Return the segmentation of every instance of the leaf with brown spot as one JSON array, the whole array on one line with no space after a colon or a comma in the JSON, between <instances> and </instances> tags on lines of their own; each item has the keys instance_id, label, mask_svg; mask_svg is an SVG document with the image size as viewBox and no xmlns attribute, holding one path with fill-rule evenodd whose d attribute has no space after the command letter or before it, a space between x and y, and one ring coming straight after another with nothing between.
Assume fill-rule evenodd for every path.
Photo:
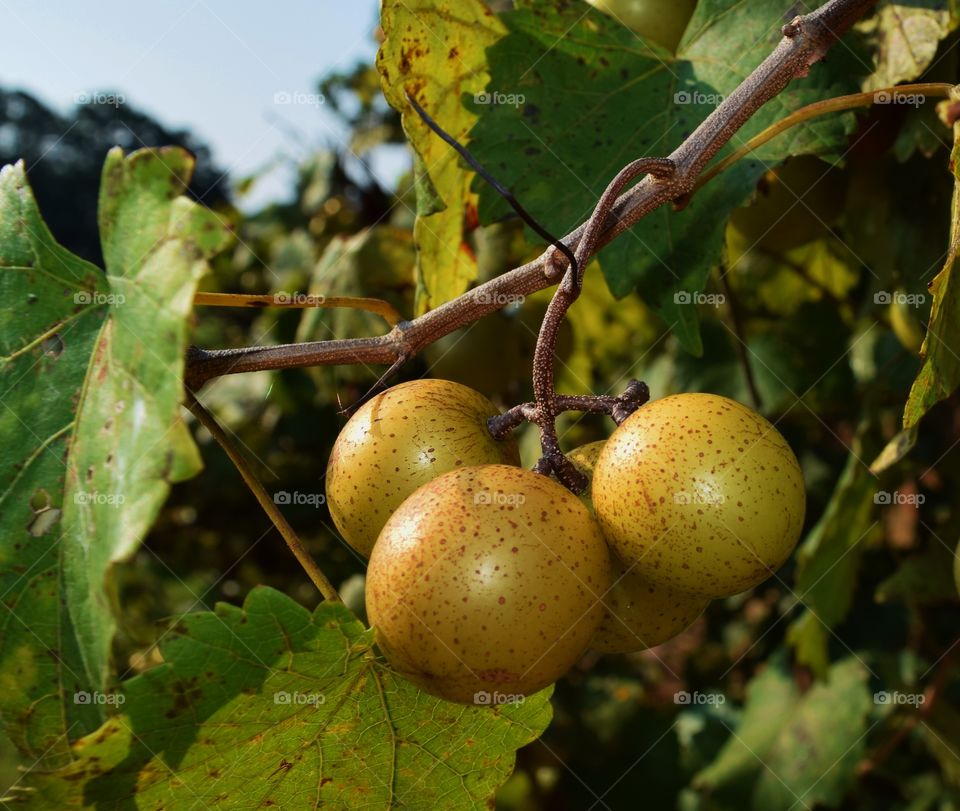
<instances>
[{"instance_id":1,"label":"leaf with brown spot","mask_svg":"<svg viewBox=\"0 0 960 811\"><path fill-rule=\"evenodd\" d=\"M0 410L0 434L4 442L0 474L0 590L10 610L0 613L0 707L5 731L29 764L41 759L57 765L69 757L68 739L94 730L105 720L104 703L74 701L75 692L105 692L114 622L104 581L111 565L136 550L167 495L170 483L198 472L199 456L180 418L181 380L192 297L207 258L226 245L230 235L213 213L179 196L193 169L193 158L183 149L140 150L125 157L118 148L107 155L99 204L100 232L106 268L104 272L58 245L41 217L21 164L0 170L0 299L13 315L0 317L0 385L6 407ZM41 506L31 498L41 487L47 495Z\"/></svg>"},{"instance_id":2,"label":"leaf with brown spot","mask_svg":"<svg viewBox=\"0 0 960 811\"><path fill-rule=\"evenodd\" d=\"M480 0L385 0L381 5L381 24L386 36L376 59L384 93L391 105L402 113L403 129L416 154L417 214L414 235L417 248L417 276L416 311L418 315L462 293L476 277L477 267L472 253L461 249L470 209L476 209L476 194L469 189L475 172L462 166L458 155L426 126L406 100L407 91L450 134L464 144L477 117L476 109L461 100L482 91L487 81L485 50L506 32L502 25Z\"/></svg>"},{"instance_id":3,"label":"leaf with brown spot","mask_svg":"<svg viewBox=\"0 0 960 811\"><path fill-rule=\"evenodd\" d=\"M321 604L312 614L278 591L260 587L251 592L242 608L221 604L212 612L189 614L181 621L188 634L172 633L161 644L165 663L122 684L124 714L107 722L102 730L75 743L73 763L57 771L32 772L26 781L50 808L211 808L222 795L242 796L244 807L268 805L294 809L351 809L362 799L365 808L446 809L484 807L513 770L515 750L538 737L551 719L550 689L529 697L524 703L493 708L456 705L423 694L372 656L372 635L343 605ZM172 726L165 715L189 696L188 708ZM290 641L290 650L278 656L274 646L278 632ZM208 670L221 675L219 682L208 677ZM94 758L101 773L93 777Z\"/></svg>"}]
</instances>

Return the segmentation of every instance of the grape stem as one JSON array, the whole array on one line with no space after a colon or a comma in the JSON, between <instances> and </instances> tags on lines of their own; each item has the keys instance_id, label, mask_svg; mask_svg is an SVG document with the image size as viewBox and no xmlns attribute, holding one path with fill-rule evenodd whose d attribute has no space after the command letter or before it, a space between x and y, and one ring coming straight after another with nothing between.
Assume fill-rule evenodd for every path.
<instances>
[{"instance_id":1,"label":"grape stem","mask_svg":"<svg viewBox=\"0 0 960 811\"><path fill-rule=\"evenodd\" d=\"M418 354L423 348L459 328L502 308L508 302L563 282L548 311L538 344L539 360L534 378L537 414L541 428L559 406L552 389L551 346L563 315L579 294L583 268L594 253L661 205L670 203L679 208L689 200L705 167L755 113L796 78L804 77L842 35L875 4L876 0L829 0L821 7L784 25L782 39L760 65L733 90L668 158L643 158L628 165L614 180L625 186L643 173L648 175L614 199L608 198L601 214L599 204L590 220L562 238L563 252L552 246L536 259L499 276L410 321L400 321L385 336L215 350L191 347L187 353L185 380L187 391L198 389L209 380L222 375L264 370L355 363L392 367ZM577 252L578 272L567 277L570 252ZM548 447L553 440L549 426L543 436Z\"/></svg>"},{"instance_id":2,"label":"grape stem","mask_svg":"<svg viewBox=\"0 0 960 811\"><path fill-rule=\"evenodd\" d=\"M258 479L247 461L242 455L213 415L192 395L188 395L185 405L222 448L294 555L325 600L338 603L340 599L334 586L323 573L284 516Z\"/></svg>"},{"instance_id":3,"label":"grape stem","mask_svg":"<svg viewBox=\"0 0 960 811\"><path fill-rule=\"evenodd\" d=\"M648 174L658 181L667 182L676 174L676 167L670 158L642 158L632 162L622 169L610 183L600 198L576 248L574 262L569 263L548 307L539 332L533 363L533 385L535 400L532 408L522 407L518 412L524 419L539 425L542 455L533 470L546 475L552 474L571 491L579 493L586 489L587 480L564 455L560 447L555 422L560 411L559 396L555 389L555 347L560 328L568 310L581 293L586 265L596 246L614 206L623 189L642 175ZM632 380L623 397L614 399L609 405L611 416L615 408L623 418L642 403L635 400L642 394L644 403L649 397L647 386ZM578 398L583 410L593 411L591 400L603 406L612 398ZM489 426L495 436L505 433L495 416ZM558 261L557 248L548 249L548 264Z\"/></svg>"},{"instance_id":4,"label":"grape stem","mask_svg":"<svg viewBox=\"0 0 960 811\"><path fill-rule=\"evenodd\" d=\"M631 379L622 395L558 395L551 389L545 402L549 405L545 410L540 402L522 403L488 420L488 427L494 438L501 439L525 421L536 423L540 428L543 454L533 470L548 475L552 473L573 492L581 494L586 486L586 479L578 472L561 451L555 427L556 415L569 411L609 415L618 425L649 399L650 394L646 383Z\"/></svg>"}]
</instances>

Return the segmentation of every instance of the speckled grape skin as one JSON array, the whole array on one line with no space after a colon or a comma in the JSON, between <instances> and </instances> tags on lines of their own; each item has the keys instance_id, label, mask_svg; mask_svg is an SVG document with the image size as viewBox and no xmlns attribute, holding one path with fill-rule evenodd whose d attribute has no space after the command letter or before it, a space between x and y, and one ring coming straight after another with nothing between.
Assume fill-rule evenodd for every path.
<instances>
[{"instance_id":1,"label":"speckled grape skin","mask_svg":"<svg viewBox=\"0 0 960 811\"><path fill-rule=\"evenodd\" d=\"M613 583L603 598L605 611L599 627L590 645L592 649L602 653L630 653L659 645L680 634L704 611L711 599L649 582L611 553ZM596 463L606 442L598 441L575 448L566 456L588 478L589 484L581 498L592 511L592 479Z\"/></svg>"},{"instance_id":2,"label":"speckled grape skin","mask_svg":"<svg viewBox=\"0 0 960 811\"><path fill-rule=\"evenodd\" d=\"M689 627L703 612L711 598L691 594L647 581L633 568L627 566L614 557L612 561L614 583L604 598L604 617L590 645L594 650L604 653L630 653L657 646L675 637Z\"/></svg>"},{"instance_id":3,"label":"speckled grape skin","mask_svg":"<svg viewBox=\"0 0 960 811\"><path fill-rule=\"evenodd\" d=\"M389 518L374 548L367 571L366 608L380 646L394 668L429 693L453 701L471 704L477 692L527 696L547 686L572 667L589 644L603 614L599 599L610 583L609 552L596 521L579 499L553 480L525 469L500 465L487 465L454 470L421 487Z\"/></svg>"},{"instance_id":4,"label":"speckled grape skin","mask_svg":"<svg viewBox=\"0 0 960 811\"><path fill-rule=\"evenodd\" d=\"M722 597L745 591L768 577L787 560L801 533L805 507L804 480L795 456L779 432L760 415L732 400L711 394L680 394L647 403L620 425L604 446L596 465L593 484L593 500L596 514L615 553L649 582L708 597Z\"/></svg>"},{"instance_id":5,"label":"speckled grape skin","mask_svg":"<svg viewBox=\"0 0 960 811\"><path fill-rule=\"evenodd\" d=\"M495 440L486 429L486 419L499 413L495 405L473 389L450 381L435 379L423 379L397 385L375 397L361 407L343 428L332 449L326 472L326 498L332 519L345 540L364 557L369 557L377 537L390 515L417 488L444 473L459 467L497 463L520 465L519 453L514 439Z\"/></svg>"}]
</instances>

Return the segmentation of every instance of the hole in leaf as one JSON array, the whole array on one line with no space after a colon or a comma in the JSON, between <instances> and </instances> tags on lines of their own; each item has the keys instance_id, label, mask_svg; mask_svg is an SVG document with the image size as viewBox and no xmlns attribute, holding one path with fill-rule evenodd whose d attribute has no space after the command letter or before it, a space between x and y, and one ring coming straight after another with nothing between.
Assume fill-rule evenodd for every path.
<instances>
[{"instance_id":1,"label":"hole in leaf","mask_svg":"<svg viewBox=\"0 0 960 811\"><path fill-rule=\"evenodd\" d=\"M56 333L42 340L41 347L44 354L55 359L59 358L64 350L65 345L59 334Z\"/></svg>"}]
</instances>

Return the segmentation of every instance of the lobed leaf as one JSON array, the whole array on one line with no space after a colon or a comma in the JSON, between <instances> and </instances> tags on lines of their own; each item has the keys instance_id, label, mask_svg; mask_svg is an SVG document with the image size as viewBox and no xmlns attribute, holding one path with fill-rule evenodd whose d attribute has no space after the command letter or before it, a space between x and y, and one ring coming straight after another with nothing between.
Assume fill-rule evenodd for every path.
<instances>
[{"instance_id":1,"label":"lobed leaf","mask_svg":"<svg viewBox=\"0 0 960 811\"><path fill-rule=\"evenodd\" d=\"M462 104L460 99L481 92L487 79L485 49L503 35L503 29L496 16L479 0L382 0L381 23L385 38L376 59L384 93L391 106L402 112L402 127L416 155L417 215L414 230L417 258L416 314L421 314L464 292L477 275L476 259L463 240L469 219L475 217L476 195L469 189L474 172L460 165L458 154L430 130L408 103L407 92L450 134L463 144L477 116L474 106Z\"/></svg>"},{"instance_id":2,"label":"lobed leaf","mask_svg":"<svg viewBox=\"0 0 960 811\"><path fill-rule=\"evenodd\" d=\"M3 595L0 628L0 707L5 729L27 759L59 762L69 755L66 742L97 727L104 720L104 704L76 697L104 693L107 687L110 645L115 627L107 581L110 566L136 550L166 497L170 483L193 475L200 467L199 455L179 416L188 317L197 281L208 257L226 245L230 234L211 212L182 197L193 168L193 158L181 148L136 151L125 158L118 148L109 153L103 170L99 215L106 274L59 247L41 218L21 164L0 172L0 293L6 317L0 319L2 402L0 429L7 444L0 477L0 587Z\"/></svg>"},{"instance_id":3,"label":"lobed leaf","mask_svg":"<svg viewBox=\"0 0 960 811\"><path fill-rule=\"evenodd\" d=\"M418 809L486 808L495 790L512 772L515 750L536 738L550 721L549 689L520 704L496 707L467 707L432 698L384 667L372 652L372 634L342 605L322 603L312 614L281 593L261 586L250 593L242 609L221 603L215 611L185 615L161 645L166 663L122 684L123 713L74 745L75 762L60 770L31 774L30 808L212 808L267 807L308 809L403 808Z\"/></svg>"},{"instance_id":4,"label":"lobed leaf","mask_svg":"<svg viewBox=\"0 0 960 811\"><path fill-rule=\"evenodd\" d=\"M486 92L522 98L522 103L476 106L480 119L471 132L472 150L549 230L563 234L588 216L607 183L625 163L637 157L669 154L769 53L778 40L787 8L777 0L760 0L746 4L732 0L705 0L699 3L676 56L632 33L609 17L580 3L555 4L540 0L525 0L501 17L509 33L488 49L490 80ZM681 213L662 206L601 252L601 265L612 292L620 298L637 287L688 349L698 355L702 350L694 299L720 258L727 215L746 201L764 171L790 155L812 153L829 155L842 151L853 117L846 115L812 121L794 129L728 170L720 181L704 186ZM838 46L828 63L815 65L809 77L795 82L761 109L734 138L734 147L799 107L822 98L855 91L865 68L847 49ZM479 190L481 222L489 222L506 213L505 206L492 190L476 186Z\"/></svg>"}]
</instances>

